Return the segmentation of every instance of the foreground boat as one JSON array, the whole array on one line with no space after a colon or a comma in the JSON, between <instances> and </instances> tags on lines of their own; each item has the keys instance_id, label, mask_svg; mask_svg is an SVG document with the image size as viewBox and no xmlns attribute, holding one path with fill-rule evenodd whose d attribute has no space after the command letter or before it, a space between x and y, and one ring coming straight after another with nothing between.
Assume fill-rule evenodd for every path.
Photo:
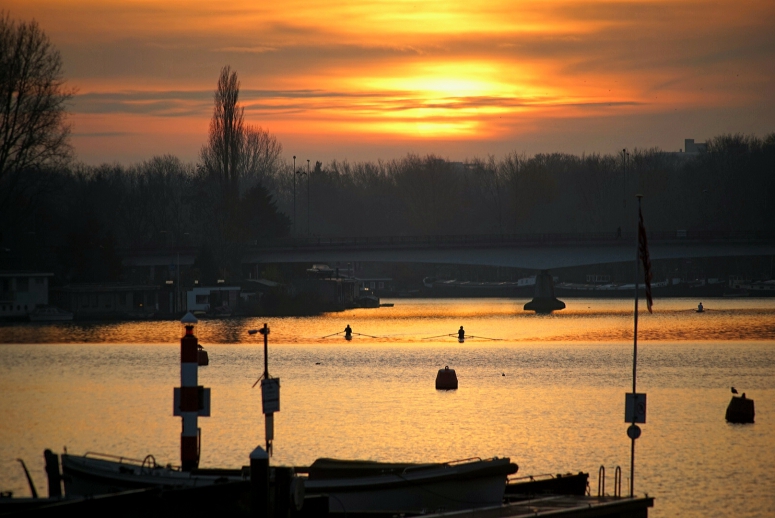
<instances>
[{"instance_id":1,"label":"foreground boat","mask_svg":"<svg viewBox=\"0 0 775 518\"><path fill-rule=\"evenodd\" d=\"M62 474L65 487L65 493L68 498L90 496L151 487L166 489L206 486L221 483L248 480L250 474L244 469L198 469L184 472L180 468L169 465L164 466L157 464L153 456L149 455L142 461L128 458L96 453L88 453L82 456L77 456L64 453L61 457Z\"/></svg>"},{"instance_id":2,"label":"foreground boat","mask_svg":"<svg viewBox=\"0 0 775 518\"><path fill-rule=\"evenodd\" d=\"M330 459L319 459L305 470L309 476L305 483L306 495L329 495L330 512L361 513L387 512L392 513L424 513L442 510L460 510L499 505L503 502L507 476L516 472L518 467L507 458L496 458L483 460L477 458L445 463L419 464L396 464L365 461L349 461Z\"/></svg>"}]
</instances>

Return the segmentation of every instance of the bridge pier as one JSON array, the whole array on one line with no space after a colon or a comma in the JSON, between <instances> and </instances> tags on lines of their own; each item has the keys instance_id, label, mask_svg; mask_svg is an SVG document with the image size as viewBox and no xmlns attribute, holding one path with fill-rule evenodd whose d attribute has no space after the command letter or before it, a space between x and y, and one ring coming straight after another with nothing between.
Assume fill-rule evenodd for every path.
<instances>
[{"instance_id":1,"label":"bridge pier","mask_svg":"<svg viewBox=\"0 0 775 518\"><path fill-rule=\"evenodd\" d=\"M565 303L555 298L553 279L548 270L542 270L536 277L534 297L532 300L524 305L524 310L529 311L534 311L537 313L551 313L552 311L564 309L566 307Z\"/></svg>"}]
</instances>

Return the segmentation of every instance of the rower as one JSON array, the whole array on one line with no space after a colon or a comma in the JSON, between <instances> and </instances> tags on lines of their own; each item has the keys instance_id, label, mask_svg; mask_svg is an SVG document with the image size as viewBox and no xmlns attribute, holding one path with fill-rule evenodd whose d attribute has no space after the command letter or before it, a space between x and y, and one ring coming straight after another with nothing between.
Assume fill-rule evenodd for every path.
<instances>
[{"instance_id":1,"label":"rower","mask_svg":"<svg viewBox=\"0 0 775 518\"><path fill-rule=\"evenodd\" d=\"M351 340L352 338L352 332L353 332L349 324L348 324L345 329L344 331L345 335L345 337L347 340Z\"/></svg>"},{"instance_id":2,"label":"rower","mask_svg":"<svg viewBox=\"0 0 775 518\"><path fill-rule=\"evenodd\" d=\"M465 339L465 332L463 326L461 325L458 332L458 338L461 342L462 341Z\"/></svg>"},{"instance_id":3,"label":"rower","mask_svg":"<svg viewBox=\"0 0 775 518\"><path fill-rule=\"evenodd\" d=\"M704 308L702 302L698 303L697 312L703 312L704 310Z\"/></svg>"}]
</instances>

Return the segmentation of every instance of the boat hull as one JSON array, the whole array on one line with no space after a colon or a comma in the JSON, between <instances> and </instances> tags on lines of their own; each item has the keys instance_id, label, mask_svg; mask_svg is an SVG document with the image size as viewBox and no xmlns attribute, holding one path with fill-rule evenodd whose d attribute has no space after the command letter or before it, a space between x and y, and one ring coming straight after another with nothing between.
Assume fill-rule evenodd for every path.
<instances>
[{"instance_id":1,"label":"boat hull","mask_svg":"<svg viewBox=\"0 0 775 518\"><path fill-rule=\"evenodd\" d=\"M154 465L143 465L132 462L110 460L86 456L76 456L61 454L62 472L67 498L81 497L120 492L129 490L153 487L165 489L197 487L232 481L245 480L240 470L197 470L190 472L184 472L172 468Z\"/></svg>"},{"instance_id":2,"label":"boat hull","mask_svg":"<svg viewBox=\"0 0 775 518\"><path fill-rule=\"evenodd\" d=\"M357 513L362 512L418 513L459 510L499 505L503 502L507 475L516 472L517 466L506 458L468 462L461 464L440 464L421 466L410 466L403 470L376 475L316 480L312 478L304 482L307 495L329 494L329 512Z\"/></svg>"}]
</instances>

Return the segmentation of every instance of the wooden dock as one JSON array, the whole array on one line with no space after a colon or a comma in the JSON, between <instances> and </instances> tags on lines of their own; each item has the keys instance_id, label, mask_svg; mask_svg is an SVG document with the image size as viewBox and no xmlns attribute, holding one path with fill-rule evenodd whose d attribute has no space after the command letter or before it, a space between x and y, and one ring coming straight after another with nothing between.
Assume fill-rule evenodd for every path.
<instances>
[{"instance_id":1,"label":"wooden dock","mask_svg":"<svg viewBox=\"0 0 775 518\"><path fill-rule=\"evenodd\" d=\"M581 496L549 496L507 504L502 506L434 514L424 515L424 518L485 518L528 517L577 518L648 518L648 509L654 506L654 497L603 497Z\"/></svg>"}]
</instances>

